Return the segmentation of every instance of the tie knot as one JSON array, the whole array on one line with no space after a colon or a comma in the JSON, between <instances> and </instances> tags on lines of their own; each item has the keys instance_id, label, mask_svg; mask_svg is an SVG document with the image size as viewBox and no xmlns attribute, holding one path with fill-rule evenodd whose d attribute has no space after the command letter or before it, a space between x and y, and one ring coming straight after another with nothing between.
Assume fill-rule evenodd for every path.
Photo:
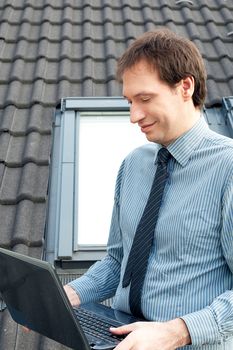
<instances>
[{"instance_id":1,"label":"tie knot","mask_svg":"<svg viewBox=\"0 0 233 350\"><path fill-rule=\"evenodd\" d=\"M171 156L170 152L165 148L164 147L160 149L158 153L157 160L158 158L158 163L167 163Z\"/></svg>"}]
</instances>

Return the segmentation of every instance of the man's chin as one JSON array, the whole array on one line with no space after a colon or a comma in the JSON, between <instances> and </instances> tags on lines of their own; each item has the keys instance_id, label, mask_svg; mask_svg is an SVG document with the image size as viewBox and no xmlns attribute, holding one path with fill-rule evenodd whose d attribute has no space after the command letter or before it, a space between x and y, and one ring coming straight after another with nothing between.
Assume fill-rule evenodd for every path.
<instances>
[{"instance_id":1,"label":"man's chin","mask_svg":"<svg viewBox=\"0 0 233 350\"><path fill-rule=\"evenodd\" d=\"M149 133L145 135L147 136L146 137L149 142L159 143L160 145L161 142L159 137L156 137L156 136Z\"/></svg>"}]
</instances>

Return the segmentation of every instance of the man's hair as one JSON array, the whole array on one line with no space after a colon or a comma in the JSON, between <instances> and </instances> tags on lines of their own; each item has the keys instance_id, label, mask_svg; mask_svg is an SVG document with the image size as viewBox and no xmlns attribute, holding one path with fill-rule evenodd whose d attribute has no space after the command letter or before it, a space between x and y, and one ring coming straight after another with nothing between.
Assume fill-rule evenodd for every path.
<instances>
[{"instance_id":1,"label":"man's hair","mask_svg":"<svg viewBox=\"0 0 233 350\"><path fill-rule=\"evenodd\" d=\"M206 69L201 54L195 45L189 40L180 36L165 28L145 33L134 41L120 58L119 58L117 66L117 80L122 82L122 77L125 71L133 67L137 63L142 60L146 60L149 65L158 72L160 79L173 88L183 79L189 76L193 76L195 83L194 92L192 98L195 107L201 108L204 104L206 93Z\"/></svg>"}]
</instances>

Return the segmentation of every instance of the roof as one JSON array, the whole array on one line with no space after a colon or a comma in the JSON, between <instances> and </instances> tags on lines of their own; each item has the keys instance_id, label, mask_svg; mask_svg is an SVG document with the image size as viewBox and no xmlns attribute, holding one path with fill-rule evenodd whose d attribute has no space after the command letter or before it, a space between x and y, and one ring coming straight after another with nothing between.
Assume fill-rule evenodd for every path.
<instances>
[{"instance_id":1,"label":"roof","mask_svg":"<svg viewBox=\"0 0 233 350\"><path fill-rule=\"evenodd\" d=\"M144 32L159 26L166 26L191 39L199 48L206 63L208 75L208 94L205 107L214 107L214 112L209 117L216 121L215 115L221 108L223 98L233 94L233 52L232 48L233 38L233 4L231 0L200 0L196 1L186 0L123 0L119 3L108 0L2 0L0 4L0 160L0 246L7 247L28 255L40 257L43 249L46 213L54 111L61 98L69 96L121 96L121 88L115 80L115 71L116 61L133 39ZM34 349L60 349L65 348L32 333L28 335L23 334L21 329L9 317L6 310L0 316L0 347L7 350Z\"/></svg>"}]
</instances>

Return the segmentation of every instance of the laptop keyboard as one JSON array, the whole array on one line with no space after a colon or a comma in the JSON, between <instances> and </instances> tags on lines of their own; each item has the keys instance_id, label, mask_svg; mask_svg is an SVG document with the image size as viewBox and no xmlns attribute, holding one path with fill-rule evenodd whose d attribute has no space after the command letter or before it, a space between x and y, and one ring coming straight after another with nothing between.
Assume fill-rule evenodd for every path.
<instances>
[{"instance_id":1,"label":"laptop keyboard","mask_svg":"<svg viewBox=\"0 0 233 350\"><path fill-rule=\"evenodd\" d=\"M119 343L125 336L117 336L110 333L109 328L112 326L120 326L120 324L116 322L114 325L114 320L110 320L110 322L109 323L107 319L101 319L96 315L90 311L82 308L81 307L79 308L75 308L74 311L85 334L90 342L96 340L96 339L101 340L103 340L109 342Z\"/></svg>"}]
</instances>

